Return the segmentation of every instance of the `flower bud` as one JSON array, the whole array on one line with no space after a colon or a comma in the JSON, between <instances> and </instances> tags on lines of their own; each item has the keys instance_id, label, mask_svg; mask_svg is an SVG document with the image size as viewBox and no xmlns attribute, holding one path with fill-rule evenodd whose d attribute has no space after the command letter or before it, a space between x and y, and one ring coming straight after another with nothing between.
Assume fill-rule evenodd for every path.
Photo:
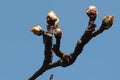
<instances>
[{"instance_id":1,"label":"flower bud","mask_svg":"<svg viewBox=\"0 0 120 80\"><path fill-rule=\"evenodd\" d=\"M39 36L42 35L44 31L43 30L41 27L42 26L37 25L35 26L34 26L29 30L32 32L34 32L32 33Z\"/></svg>"},{"instance_id":2,"label":"flower bud","mask_svg":"<svg viewBox=\"0 0 120 80\"><path fill-rule=\"evenodd\" d=\"M112 26L114 18L114 16L110 15L108 16L106 16L103 18L101 28L104 29L108 29Z\"/></svg>"},{"instance_id":3,"label":"flower bud","mask_svg":"<svg viewBox=\"0 0 120 80\"><path fill-rule=\"evenodd\" d=\"M50 11L48 14L46 20L47 18L47 24L51 26L53 26L54 29L58 27L59 21L59 19L54 11Z\"/></svg>"},{"instance_id":4,"label":"flower bud","mask_svg":"<svg viewBox=\"0 0 120 80\"><path fill-rule=\"evenodd\" d=\"M88 17L92 18L96 18L96 17L98 13L98 11L96 7L94 6L89 6L86 11L86 13L88 16Z\"/></svg>"},{"instance_id":5,"label":"flower bud","mask_svg":"<svg viewBox=\"0 0 120 80\"><path fill-rule=\"evenodd\" d=\"M56 28L54 34L56 37L61 37L62 36L62 32L60 28Z\"/></svg>"}]
</instances>

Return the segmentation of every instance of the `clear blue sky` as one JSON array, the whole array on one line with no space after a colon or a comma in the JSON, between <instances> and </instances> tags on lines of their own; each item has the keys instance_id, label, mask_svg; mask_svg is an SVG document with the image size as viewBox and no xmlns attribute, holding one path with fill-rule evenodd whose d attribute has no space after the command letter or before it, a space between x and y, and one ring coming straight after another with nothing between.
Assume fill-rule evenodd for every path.
<instances>
[{"instance_id":1,"label":"clear blue sky","mask_svg":"<svg viewBox=\"0 0 120 80\"><path fill-rule=\"evenodd\" d=\"M93 39L84 47L84 51L82 53L78 58L74 64L66 68L59 67L57 68L52 69L44 73L43 75L36 79L37 80L49 80L49 76L54 73L54 80L120 80L120 35L119 37L120 31L120 16L119 18L120 12L119 8L120 4L120 0L0 0L0 80L27 80L35 71L39 69L42 64L44 55L43 54L44 49L42 41L42 37L39 37L32 34L29 30L32 26L37 25L41 25L44 30L46 29L46 18L47 14L50 10L54 10L57 14L60 20L60 26L63 32L63 36L61 44L61 47L62 51L69 53L73 51L75 45L77 40L80 38L84 31L87 26L88 20L88 18L85 12L87 7L91 5L95 5L98 8L99 12L96 22L97 26L97 28L100 26L102 18L105 16L110 14L115 16L114 23L111 29L110 29L106 31L102 34ZM54 60L58 59L57 58L56 56Z\"/></svg>"}]
</instances>

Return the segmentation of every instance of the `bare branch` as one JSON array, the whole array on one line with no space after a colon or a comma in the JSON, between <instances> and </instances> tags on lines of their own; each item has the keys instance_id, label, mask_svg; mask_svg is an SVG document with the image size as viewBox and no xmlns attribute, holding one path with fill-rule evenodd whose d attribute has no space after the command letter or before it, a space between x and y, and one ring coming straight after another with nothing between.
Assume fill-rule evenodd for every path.
<instances>
[{"instance_id":1,"label":"bare branch","mask_svg":"<svg viewBox=\"0 0 120 80\"><path fill-rule=\"evenodd\" d=\"M40 69L33 74L28 80L34 80L39 76L41 75L46 71L53 68L58 67L60 66L65 67L72 65L83 50L84 46L94 37L101 33L105 30L109 29L112 26L113 22L114 16L112 16L110 15L103 18L102 23L99 29L97 30L95 30L96 26L95 22L98 12L96 7L94 6L90 6L86 11L87 16L88 14L89 19L88 26L82 36L77 42L73 52L69 54L65 53L62 51L60 49L61 40L62 36L62 32L60 28L58 27L59 21L58 17L57 17L56 13L55 13L52 11L49 12L47 18L46 17L47 23L47 32L43 31L41 27L34 27L31 29L31 33L32 32L36 35L41 36L39 35L43 35L43 41L45 49L44 52L44 59L43 64ZM60 59L55 62L52 62L53 55L53 51ZM53 40L52 40L53 35L53 31L54 31L54 35L56 40L56 42L53 46ZM53 80L53 75L51 75L50 80Z\"/></svg>"}]
</instances>

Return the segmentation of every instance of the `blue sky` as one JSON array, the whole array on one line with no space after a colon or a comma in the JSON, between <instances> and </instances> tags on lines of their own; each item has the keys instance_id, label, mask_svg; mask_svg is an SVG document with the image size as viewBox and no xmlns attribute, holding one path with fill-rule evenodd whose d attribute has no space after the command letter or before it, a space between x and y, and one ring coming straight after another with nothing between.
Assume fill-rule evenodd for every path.
<instances>
[{"instance_id":1,"label":"blue sky","mask_svg":"<svg viewBox=\"0 0 120 80\"><path fill-rule=\"evenodd\" d=\"M42 37L39 37L32 34L29 30L32 26L36 25L40 25L45 31L46 29L46 19L47 13L51 10L55 11L57 14L60 20L60 26L63 32L62 42L61 43L61 47L62 51L68 53L72 52L77 41L80 38L84 31L87 26L88 20L88 18L85 12L87 7L91 5L95 5L99 11L99 13L96 20L97 28L100 26L102 18L107 15L111 14L115 16L113 27L93 39L85 46L83 51L74 64L68 67L64 68L60 67L52 69L44 73L43 75L36 79L37 80L49 80L49 77L52 73L54 76L54 80L120 80L120 46L120 36L119 38L120 30L120 20L119 16L120 14L119 5L120 1L116 0L95 0L41 0L0 0L0 80L27 80L35 71L39 69L42 64L44 55L43 54L44 49L42 41ZM56 56L54 60L58 59Z\"/></svg>"}]
</instances>

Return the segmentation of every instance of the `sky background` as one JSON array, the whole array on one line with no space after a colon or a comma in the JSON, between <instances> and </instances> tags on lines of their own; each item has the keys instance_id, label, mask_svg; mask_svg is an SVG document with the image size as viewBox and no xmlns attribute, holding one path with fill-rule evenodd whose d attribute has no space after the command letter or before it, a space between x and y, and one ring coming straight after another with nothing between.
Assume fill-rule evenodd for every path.
<instances>
[{"instance_id":1,"label":"sky background","mask_svg":"<svg viewBox=\"0 0 120 80\"><path fill-rule=\"evenodd\" d=\"M99 13L96 20L97 27L98 29L101 24L101 22L104 16L109 15L114 15L114 18L115 17L113 26L108 30L93 39L85 46L83 51L81 55L79 56L74 64L68 67L64 68L61 67L55 68L45 72L43 75L36 79L37 80L49 80L49 77L52 73L54 76L54 80L120 80L120 35L119 37L120 31L120 19L119 14L120 16L120 9L119 11L120 5L120 1L118 0L0 0L0 80L27 80L34 72L40 68L43 62L44 57L43 53L44 49L42 41L42 37L39 37L34 35L29 31L32 26L36 25L40 25L45 31L46 29L46 19L47 13L51 10L55 11L57 14L60 20L60 24L59 24L63 32L63 36L61 42L61 50L69 54L73 51L77 41L82 35L84 31L87 26L88 20L88 18L85 12L87 8L91 5L95 5L98 9ZM54 56L54 60L57 60L58 58Z\"/></svg>"}]
</instances>

